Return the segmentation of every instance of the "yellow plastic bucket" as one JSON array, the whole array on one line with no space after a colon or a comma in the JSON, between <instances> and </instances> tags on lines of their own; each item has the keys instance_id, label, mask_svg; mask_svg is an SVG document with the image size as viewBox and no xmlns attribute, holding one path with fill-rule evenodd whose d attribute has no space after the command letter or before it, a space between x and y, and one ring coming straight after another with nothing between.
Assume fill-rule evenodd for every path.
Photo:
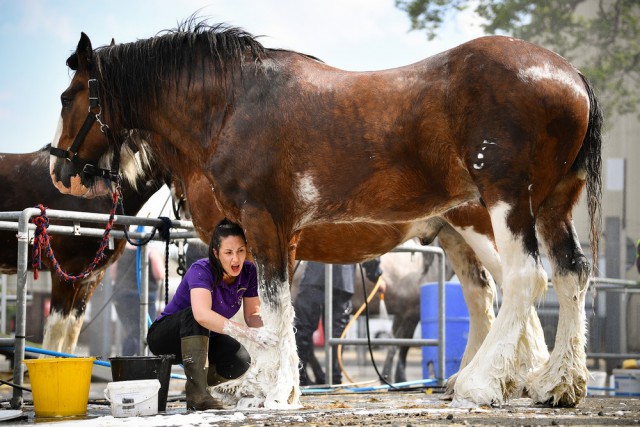
<instances>
[{"instance_id":1,"label":"yellow plastic bucket","mask_svg":"<svg viewBox=\"0 0 640 427\"><path fill-rule=\"evenodd\" d=\"M87 408L93 363L95 358L90 357L86 358L56 358L23 360L28 369L33 397L35 416L40 417L59 417L85 415Z\"/></svg>"}]
</instances>

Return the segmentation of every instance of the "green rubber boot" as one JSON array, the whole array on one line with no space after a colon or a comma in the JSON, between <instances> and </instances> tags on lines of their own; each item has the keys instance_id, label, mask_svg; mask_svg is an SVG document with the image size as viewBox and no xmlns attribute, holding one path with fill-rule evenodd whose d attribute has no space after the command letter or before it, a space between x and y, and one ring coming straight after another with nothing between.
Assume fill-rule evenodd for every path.
<instances>
[{"instance_id":1,"label":"green rubber boot","mask_svg":"<svg viewBox=\"0 0 640 427\"><path fill-rule=\"evenodd\" d=\"M208 369L206 365L208 354L208 337L199 335L181 338L181 345L182 356L185 374L187 378L185 387L187 407L188 411L202 411L212 409L223 409L222 402L218 399L214 398L207 390L207 379Z\"/></svg>"}]
</instances>

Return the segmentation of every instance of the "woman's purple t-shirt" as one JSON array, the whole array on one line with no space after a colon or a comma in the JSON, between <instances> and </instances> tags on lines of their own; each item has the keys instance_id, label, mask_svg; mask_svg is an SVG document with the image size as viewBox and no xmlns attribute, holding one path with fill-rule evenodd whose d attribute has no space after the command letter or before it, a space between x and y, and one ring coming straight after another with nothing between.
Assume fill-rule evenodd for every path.
<instances>
[{"instance_id":1,"label":"woman's purple t-shirt","mask_svg":"<svg viewBox=\"0 0 640 427\"><path fill-rule=\"evenodd\" d=\"M213 286L214 278L208 258L203 258L193 263L185 274L172 299L157 319L179 312L191 305L191 299L190 290L196 288L203 288L211 291L212 301L212 310L228 319L234 316L240 309L243 297L258 297L257 272L255 265L249 261L245 261L240 274L232 284L226 284L221 278L216 286Z\"/></svg>"}]
</instances>

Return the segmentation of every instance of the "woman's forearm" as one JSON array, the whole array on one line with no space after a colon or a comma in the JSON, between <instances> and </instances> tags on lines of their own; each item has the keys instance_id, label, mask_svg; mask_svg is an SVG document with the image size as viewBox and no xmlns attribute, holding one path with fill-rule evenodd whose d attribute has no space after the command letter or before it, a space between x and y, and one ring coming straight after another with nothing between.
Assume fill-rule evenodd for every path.
<instances>
[{"instance_id":1,"label":"woman's forearm","mask_svg":"<svg viewBox=\"0 0 640 427\"><path fill-rule=\"evenodd\" d=\"M259 312L250 315L245 318L245 322L246 322L248 326L253 327L255 328L264 326L262 319Z\"/></svg>"},{"instance_id":2,"label":"woman's forearm","mask_svg":"<svg viewBox=\"0 0 640 427\"><path fill-rule=\"evenodd\" d=\"M193 310L194 317L198 324L209 330L217 333L224 334L225 332L223 331L225 323L229 320L212 310L203 311L197 310Z\"/></svg>"}]
</instances>

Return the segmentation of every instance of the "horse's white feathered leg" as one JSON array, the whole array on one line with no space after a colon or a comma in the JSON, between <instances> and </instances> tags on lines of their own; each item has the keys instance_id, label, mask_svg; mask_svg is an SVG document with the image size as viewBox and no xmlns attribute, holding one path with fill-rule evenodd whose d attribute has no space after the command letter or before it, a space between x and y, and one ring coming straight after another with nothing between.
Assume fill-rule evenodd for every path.
<instances>
[{"instance_id":1,"label":"horse's white feathered leg","mask_svg":"<svg viewBox=\"0 0 640 427\"><path fill-rule=\"evenodd\" d=\"M570 220L565 228L565 239L574 241L572 245L555 244L547 249L554 269L553 285L556 292L560 308L558 324L554 349L548 362L530 375L528 388L529 394L535 401L560 406L574 406L582 401L586 395L586 383L589 375L586 365L586 328L585 299L588 288L589 266L580 249L573 225ZM569 247L570 253L566 252Z\"/></svg>"},{"instance_id":2,"label":"horse's white feathered leg","mask_svg":"<svg viewBox=\"0 0 640 427\"><path fill-rule=\"evenodd\" d=\"M538 260L533 255L526 252L522 237L512 234L507 226L506 219L511 207L502 201L490 210L495 236L503 265L503 303L499 313L489 333L474 358L459 374L455 384L453 406L466 407L487 404L501 404L516 390L518 373L517 358L521 346L527 346L526 340L528 336L526 332L531 308L535 300L543 293L546 286L546 275Z\"/></svg>"},{"instance_id":3,"label":"horse's white feathered leg","mask_svg":"<svg viewBox=\"0 0 640 427\"><path fill-rule=\"evenodd\" d=\"M62 352L68 354L74 354L75 350L84 321L84 313L78 313L77 310L73 310L73 314L68 317L66 327L67 331L62 344Z\"/></svg>"},{"instance_id":4,"label":"horse's white feathered leg","mask_svg":"<svg viewBox=\"0 0 640 427\"><path fill-rule=\"evenodd\" d=\"M440 243L447 253L450 262L460 281L469 314L469 331L467 343L460 366L461 370L472 360L490 330L491 326L495 319L493 304L496 290L494 281L491 275L478 259L477 255L466 240L471 235L471 240L490 242L487 238L467 229L443 228L439 235ZM458 374L456 373L447 380L446 398L450 398L453 394L455 382ZM493 252L497 255L492 242L488 246L484 244L475 246L485 249L490 246Z\"/></svg>"},{"instance_id":5,"label":"horse's white feathered leg","mask_svg":"<svg viewBox=\"0 0 640 427\"><path fill-rule=\"evenodd\" d=\"M554 276L553 283L557 293L560 306L559 318L555 344L550 360L540 369L532 374L529 380L529 395L537 402L548 403L561 406L573 406L583 400L586 394L586 383L589 375L586 366L585 338L586 334L586 318L584 309L587 279L573 276Z\"/></svg>"},{"instance_id":6,"label":"horse's white feathered leg","mask_svg":"<svg viewBox=\"0 0 640 427\"><path fill-rule=\"evenodd\" d=\"M261 302L261 315L265 327L276 331L280 339L279 346L266 349L258 349L243 342L250 352L252 359L252 364L246 374L239 378L222 384L216 387L216 391L232 394L239 408L260 407L271 409L289 409L301 407L299 383L298 358L293 327L294 313L288 283L283 283L271 289L275 289L280 295L272 295L267 298L262 294L263 286L259 287ZM273 306L269 301L279 301L278 306Z\"/></svg>"},{"instance_id":7,"label":"horse's white feathered leg","mask_svg":"<svg viewBox=\"0 0 640 427\"><path fill-rule=\"evenodd\" d=\"M541 367L549 358L549 354L538 315L534 307L531 307L529 318L525 330L526 338L519 341L517 356L518 375L516 381L517 385L511 397L519 397L526 386L527 377L532 371ZM496 250L492 241L483 234L476 233L472 228L455 228L474 251L476 255L491 274L499 286L502 282L502 276L500 256ZM484 330L480 329L478 333L485 333L481 336L475 337L473 333L474 325L473 304L481 303L481 299L474 303L467 298L469 308L470 324L467 348L470 349L474 338L480 340L477 345L479 347L489 329ZM453 383L456 378L450 378L447 386L448 392L453 393ZM472 357L475 353L465 352L465 356L460 367L466 366L465 360L468 354ZM485 317L480 317L479 322L486 321Z\"/></svg>"},{"instance_id":8,"label":"horse's white feathered leg","mask_svg":"<svg viewBox=\"0 0 640 427\"><path fill-rule=\"evenodd\" d=\"M72 314L65 316L57 311L51 311L45 321L42 347L48 350L70 354L74 353L83 321L83 316L78 316L75 310Z\"/></svg>"},{"instance_id":9,"label":"horse's white feathered leg","mask_svg":"<svg viewBox=\"0 0 640 427\"><path fill-rule=\"evenodd\" d=\"M528 386L529 377L532 372L542 367L549 360L549 352L545 341L544 334L536 309L532 305L524 330L524 337L519 343L517 355L517 365L518 369L516 379L516 387L510 397L517 398L522 397L523 392Z\"/></svg>"}]
</instances>

